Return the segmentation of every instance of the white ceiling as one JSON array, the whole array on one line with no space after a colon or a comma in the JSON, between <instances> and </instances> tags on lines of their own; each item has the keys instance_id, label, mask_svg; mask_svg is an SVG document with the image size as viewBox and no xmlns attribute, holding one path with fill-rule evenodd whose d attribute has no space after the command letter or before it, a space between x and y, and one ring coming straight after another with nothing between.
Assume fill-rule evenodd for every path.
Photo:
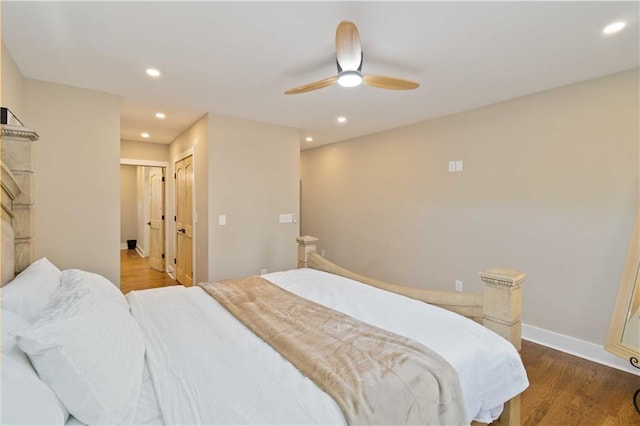
<instances>
[{"instance_id":1,"label":"white ceiling","mask_svg":"<svg viewBox=\"0 0 640 426\"><path fill-rule=\"evenodd\" d=\"M140 133L147 130L153 142L168 143L203 114L209 112L300 128L302 149L406 125L639 66L639 2L274 2L36 2L2 2L2 37L24 76L116 94L122 96L122 139L142 140ZM364 86L351 89L336 86L296 96L282 95L286 89L336 74L334 39L337 24L344 19L354 21L359 28L364 54L363 72L395 76L420 82L421 88L407 92L382 90ZM620 34L605 36L601 28L617 19L627 21L627 26ZM163 73L157 80L145 76L145 68L156 67ZM349 118L347 125L337 125L334 119L341 114ZM153 117L156 111L164 111L168 117L162 121ZM306 135L314 136L314 143L303 142Z\"/></svg>"}]
</instances>

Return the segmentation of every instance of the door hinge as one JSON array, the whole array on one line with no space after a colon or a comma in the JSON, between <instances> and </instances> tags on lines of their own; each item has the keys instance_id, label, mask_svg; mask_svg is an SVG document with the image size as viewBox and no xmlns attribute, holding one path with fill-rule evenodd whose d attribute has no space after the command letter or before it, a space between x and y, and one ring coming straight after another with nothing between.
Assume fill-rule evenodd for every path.
<instances>
[{"instance_id":1,"label":"door hinge","mask_svg":"<svg viewBox=\"0 0 640 426\"><path fill-rule=\"evenodd\" d=\"M177 264L177 261L175 257L174 260L174 264Z\"/></svg>"},{"instance_id":2,"label":"door hinge","mask_svg":"<svg viewBox=\"0 0 640 426\"><path fill-rule=\"evenodd\" d=\"M177 175L178 174L174 173L174 179L177 179Z\"/></svg>"},{"instance_id":3,"label":"door hinge","mask_svg":"<svg viewBox=\"0 0 640 426\"><path fill-rule=\"evenodd\" d=\"M174 222L177 221L177 216L174 216Z\"/></svg>"},{"instance_id":4,"label":"door hinge","mask_svg":"<svg viewBox=\"0 0 640 426\"><path fill-rule=\"evenodd\" d=\"M161 220L165 221L163 220L165 220L165 216L163 214Z\"/></svg>"},{"instance_id":5,"label":"door hinge","mask_svg":"<svg viewBox=\"0 0 640 426\"><path fill-rule=\"evenodd\" d=\"M165 259L165 254L163 253L161 257L163 259Z\"/></svg>"},{"instance_id":6,"label":"door hinge","mask_svg":"<svg viewBox=\"0 0 640 426\"><path fill-rule=\"evenodd\" d=\"M165 182L165 178L163 175L162 180L162 182Z\"/></svg>"}]
</instances>

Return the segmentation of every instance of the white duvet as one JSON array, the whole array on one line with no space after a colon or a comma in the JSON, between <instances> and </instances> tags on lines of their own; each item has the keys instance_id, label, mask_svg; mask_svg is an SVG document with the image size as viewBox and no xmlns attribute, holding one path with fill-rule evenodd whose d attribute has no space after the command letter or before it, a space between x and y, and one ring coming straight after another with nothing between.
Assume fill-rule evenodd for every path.
<instances>
[{"instance_id":1,"label":"white duvet","mask_svg":"<svg viewBox=\"0 0 640 426\"><path fill-rule=\"evenodd\" d=\"M132 313L140 324L145 340L147 361L159 405L165 424L345 424L345 420L335 402L267 344L253 334L199 287L187 288L177 286L129 293L128 297ZM442 355L458 372L464 396L468 420L488 422L498 417L504 402L526 389L528 382L524 368L517 352L509 342L473 321L431 305L387 292L344 278L311 269L300 269L263 275L264 278L289 291L373 325L416 340Z\"/></svg>"}]
</instances>

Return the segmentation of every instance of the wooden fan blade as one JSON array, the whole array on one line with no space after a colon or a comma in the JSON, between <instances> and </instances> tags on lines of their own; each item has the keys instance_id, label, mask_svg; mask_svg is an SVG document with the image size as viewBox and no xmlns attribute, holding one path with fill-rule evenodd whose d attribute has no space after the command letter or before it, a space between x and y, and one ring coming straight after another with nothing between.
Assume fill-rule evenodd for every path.
<instances>
[{"instance_id":1,"label":"wooden fan blade","mask_svg":"<svg viewBox=\"0 0 640 426\"><path fill-rule=\"evenodd\" d=\"M337 76L333 76L325 79L314 82L294 88L288 90L283 93L287 95L304 93L322 88L327 87L337 82L338 78Z\"/></svg>"},{"instance_id":2,"label":"wooden fan blade","mask_svg":"<svg viewBox=\"0 0 640 426\"><path fill-rule=\"evenodd\" d=\"M360 67L362 56L361 44L359 34L356 25L348 21L343 21L338 26L336 32L336 54L337 60L342 70L349 71L355 71Z\"/></svg>"},{"instance_id":3,"label":"wooden fan blade","mask_svg":"<svg viewBox=\"0 0 640 426\"><path fill-rule=\"evenodd\" d=\"M402 79L383 76L375 75L363 75L363 82L370 86L384 89L397 90L410 90L418 88L419 84L415 82L407 80Z\"/></svg>"}]
</instances>

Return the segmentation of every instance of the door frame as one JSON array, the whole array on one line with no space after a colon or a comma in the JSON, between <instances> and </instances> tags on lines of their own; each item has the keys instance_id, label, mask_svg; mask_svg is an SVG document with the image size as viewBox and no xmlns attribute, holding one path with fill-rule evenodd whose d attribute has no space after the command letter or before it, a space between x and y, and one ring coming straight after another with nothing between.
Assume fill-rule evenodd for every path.
<instances>
[{"instance_id":1,"label":"door frame","mask_svg":"<svg viewBox=\"0 0 640 426\"><path fill-rule=\"evenodd\" d=\"M170 169L170 165L169 162L163 161L132 159L120 158L120 165L126 165L146 167L160 167L165 169L165 176ZM169 220L165 220L165 230L164 241L165 253L167 252L168 244L168 237L167 233L169 228ZM164 205L165 217L167 217L167 209L168 205L167 194L167 181L165 178L165 186ZM173 268L169 269L168 270L169 264L168 256L165 256L165 272L174 278L169 271L173 271Z\"/></svg>"},{"instance_id":2,"label":"door frame","mask_svg":"<svg viewBox=\"0 0 640 426\"><path fill-rule=\"evenodd\" d=\"M198 281L196 280L197 272L196 266L197 264L197 256L196 256L198 216L196 208L197 185L196 180L196 170L197 172L195 149L192 147L171 158L171 167L173 179L172 192L172 205L173 211L170 213L175 217L177 210L177 200L175 174L176 173L175 166L176 163L190 156L192 157L193 178L192 183L192 264L192 281L195 285ZM173 257L177 257L177 239L173 238ZM174 236L176 232L176 222L171 220L171 228ZM172 277L176 279L175 269L173 263L170 268L173 273Z\"/></svg>"}]
</instances>

